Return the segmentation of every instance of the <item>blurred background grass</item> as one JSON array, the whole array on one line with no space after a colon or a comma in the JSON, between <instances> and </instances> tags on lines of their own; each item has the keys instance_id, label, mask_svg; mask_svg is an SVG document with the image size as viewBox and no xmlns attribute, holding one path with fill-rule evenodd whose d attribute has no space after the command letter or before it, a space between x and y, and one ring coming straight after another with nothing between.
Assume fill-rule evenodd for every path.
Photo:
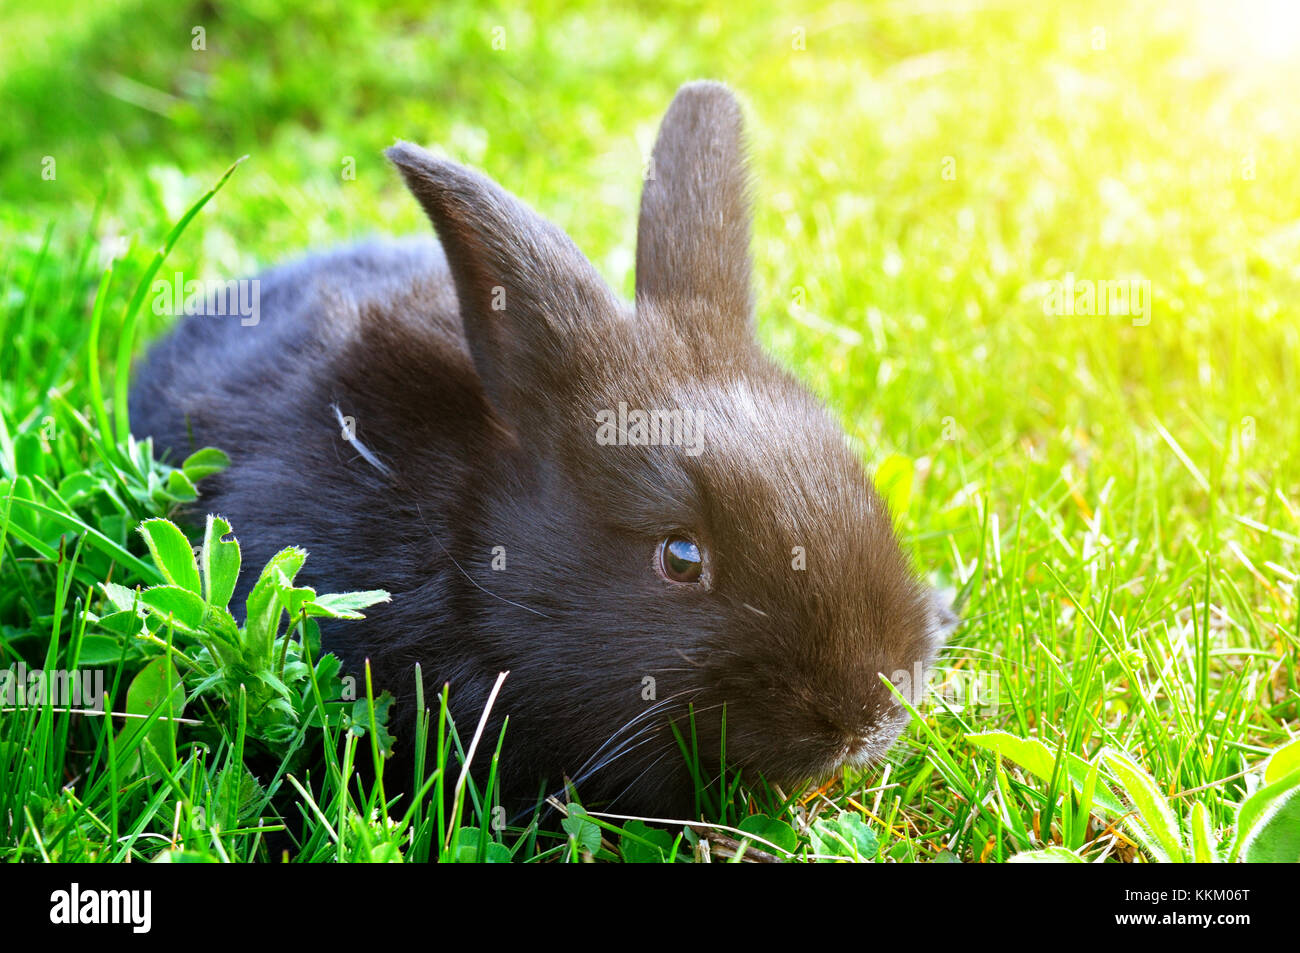
<instances>
[{"instance_id":1,"label":"blurred background grass","mask_svg":"<svg viewBox=\"0 0 1300 953\"><path fill-rule=\"evenodd\" d=\"M120 234L155 248L172 220L239 155L251 157L187 232L165 268L210 278L243 274L287 256L369 234L415 232L428 227L380 154L396 137L417 140L482 169L564 227L621 292L630 294L640 174L661 114L679 83L701 76L729 81L748 104L757 190L755 240L760 332L766 343L836 408L872 462L902 452L918 463L906 526L925 568L954 583L988 564L963 643L976 655L1028 658L1037 632L1071 627L1066 592L1097 599L1109 572L1118 586L1108 607L1125 631L1183 622L1207 553L1224 576L1215 623L1244 643L1276 653L1249 691L1267 694L1279 662L1291 666L1289 710L1265 704L1249 716L1266 735L1294 717L1295 554L1300 541L1300 423L1294 410L1300 342L1293 303L1300 288L1300 22L1293 4L1077 2L644 4L407 2L226 3L3 0L0 36L0 241L11 273L48 238L56 254L71 255L89 230L109 249ZM1041 284L1068 274L1095 280L1146 277L1153 287L1149 325L1107 316L1046 317ZM92 287L66 313L31 323L23 347L54 360L83 346ZM17 416L40 413L40 390L6 373L4 399ZM6 308L41 291L5 282ZM1041 710L1045 719L1070 702L1065 694ZM56 178L42 178L44 157L54 157Z\"/></svg>"}]
</instances>

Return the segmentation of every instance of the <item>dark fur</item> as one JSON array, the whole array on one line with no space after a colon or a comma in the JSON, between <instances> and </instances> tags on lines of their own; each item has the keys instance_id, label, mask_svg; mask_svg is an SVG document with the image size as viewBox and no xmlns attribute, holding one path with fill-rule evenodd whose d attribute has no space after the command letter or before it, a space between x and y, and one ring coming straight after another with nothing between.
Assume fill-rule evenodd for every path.
<instances>
[{"instance_id":1,"label":"dark fur","mask_svg":"<svg viewBox=\"0 0 1300 953\"><path fill-rule=\"evenodd\" d=\"M882 755L906 720L876 675L930 663L952 618L915 576L897 544L889 516L835 422L798 383L761 353L754 340L741 112L731 93L715 83L694 83L681 89L664 120L641 203L635 308L620 303L567 236L484 177L403 142L388 151L442 240L363 245L272 270L262 277L260 324L243 328L237 318L190 317L150 353L131 396L134 431L179 456L210 443L230 452L233 466L207 483L199 509L228 517L245 548L244 594L256 570L281 546L297 543L311 552L301 580L323 591L387 588L393 601L326 632L327 644L356 670L366 657L411 716L414 662L422 663L428 700L448 681L455 720L467 740L498 671L510 670L487 739L510 717L501 773L508 794L525 797L571 776L586 800L654 812L686 809L690 784L666 721L695 703L705 756L717 751L722 704L726 704L728 761L777 781L791 782ZM711 423L703 454L691 457L678 447L597 446L594 414L623 402L639 408L691 408ZM651 569L657 541L685 529L707 548L710 587L669 584ZM356 420L356 437L391 469L386 475L343 439L331 405ZM656 679L658 705L641 697L646 676ZM490 569L495 546L505 546L507 570ZM795 546L807 549L806 571L791 569ZM492 310L494 289L505 289L505 310Z\"/></svg>"}]
</instances>

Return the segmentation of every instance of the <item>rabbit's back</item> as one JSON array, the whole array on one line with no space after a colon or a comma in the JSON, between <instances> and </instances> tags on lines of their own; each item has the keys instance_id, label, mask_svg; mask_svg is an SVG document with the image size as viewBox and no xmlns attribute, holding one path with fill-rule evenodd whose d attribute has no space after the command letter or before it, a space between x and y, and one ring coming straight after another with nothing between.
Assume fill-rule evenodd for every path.
<instances>
[{"instance_id":1,"label":"rabbit's back","mask_svg":"<svg viewBox=\"0 0 1300 953\"><path fill-rule=\"evenodd\" d=\"M365 243L283 264L249 280L252 315L208 313L189 315L153 347L137 372L131 395L131 419L137 436L153 435L158 450L170 449L181 456L205 443L188 437L197 423L213 433L240 427L231 417L274 409L275 397L289 397L320 377L361 334L361 315L381 310L410 327L413 332L448 345L449 357L461 349L455 296L441 248L435 241L425 239Z\"/></svg>"},{"instance_id":2,"label":"rabbit's back","mask_svg":"<svg viewBox=\"0 0 1300 953\"><path fill-rule=\"evenodd\" d=\"M193 516L218 512L230 521L243 546L245 567L235 599L247 591L264 561L285 545L300 545L311 553L302 578L309 584L337 589L394 588L389 558L399 562L428 549L428 532L441 533L468 474L466 461L483 452L488 413L463 337L454 288L441 247L432 239L367 242L276 267L257 277L254 315L191 314L153 348L137 371L129 405L134 434L154 437L156 453L177 462L198 448L216 445L232 457L229 469L204 481ZM417 499L393 490L414 472L429 473L440 475Z\"/></svg>"}]
</instances>

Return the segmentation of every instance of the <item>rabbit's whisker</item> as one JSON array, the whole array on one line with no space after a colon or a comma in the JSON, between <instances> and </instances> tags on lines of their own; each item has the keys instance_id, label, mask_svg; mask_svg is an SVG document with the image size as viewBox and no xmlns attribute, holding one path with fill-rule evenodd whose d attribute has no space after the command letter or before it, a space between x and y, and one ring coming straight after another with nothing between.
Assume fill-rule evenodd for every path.
<instances>
[{"instance_id":1,"label":"rabbit's whisker","mask_svg":"<svg viewBox=\"0 0 1300 953\"><path fill-rule=\"evenodd\" d=\"M613 732L607 739L579 769L576 775L589 776L588 766L594 761L601 758L606 749L617 741L620 736L639 722L650 718L656 714L665 710L683 696L700 693L701 689L686 689L659 701L638 713Z\"/></svg>"},{"instance_id":2,"label":"rabbit's whisker","mask_svg":"<svg viewBox=\"0 0 1300 953\"><path fill-rule=\"evenodd\" d=\"M487 589L477 582L460 564L451 554L432 530L423 516L418 503L416 503L416 509L429 535L461 574L473 585L481 591L501 601L552 621L552 617L532 608L499 595Z\"/></svg>"},{"instance_id":3,"label":"rabbit's whisker","mask_svg":"<svg viewBox=\"0 0 1300 953\"><path fill-rule=\"evenodd\" d=\"M620 743L619 747L590 768L585 765L571 782L575 786L604 770L630 752L653 740L657 734L665 725L661 721L642 726L628 739ZM648 709L615 733L587 763L598 757L603 750L633 723L648 716L668 710L661 704ZM693 710L698 714L722 707L722 702ZM684 692L664 701L669 702L673 701L688 693ZM688 703L680 703L676 706L686 708Z\"/></svg>"}]
</instances>

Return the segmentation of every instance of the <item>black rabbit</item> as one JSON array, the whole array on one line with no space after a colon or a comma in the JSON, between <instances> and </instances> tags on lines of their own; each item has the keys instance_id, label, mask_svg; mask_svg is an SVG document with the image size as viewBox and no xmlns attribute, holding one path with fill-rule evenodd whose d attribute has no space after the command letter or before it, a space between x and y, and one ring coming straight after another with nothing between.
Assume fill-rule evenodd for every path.
<instances>
[{"instance_id":1,"label":"black rabbit","mask_svg":"<svg viewBox=\"0 0 1300 953\"><path fill-rule=\"evenodd\" d=\"M510 718L500 772L506 796L525 799L571 778L586 803L660 814L688 809L693 784L671 728L694 706L699 751L716 771L725 709L726 762L772 781L795 782L882 757L907 720L877 673L918 675L932 660L955 616L910 569L883 503L836 423L801 385L764 355L755 343L742 111L725 86L702 81L682 87L663 121L643 192L637 238L635 306L620 301L566 235L485 177L403 142L387 151L441 239L367 244L276 268L261 277L258 320L192 315L148 354L131 395L133 431L178 456L210 443L230 453L231 468L208 481L197 509L229 518L253 567L289 543L311 552L301 579L321 590L388 589L393 601L325 632L326 643L355 671L369 658L378 684L393 691L409 727L418 660L430 699L449 681L452 712L464 738L473 728L499 671L510 671L494 708L488 739Z\"/></svg>"}]
</instances>

